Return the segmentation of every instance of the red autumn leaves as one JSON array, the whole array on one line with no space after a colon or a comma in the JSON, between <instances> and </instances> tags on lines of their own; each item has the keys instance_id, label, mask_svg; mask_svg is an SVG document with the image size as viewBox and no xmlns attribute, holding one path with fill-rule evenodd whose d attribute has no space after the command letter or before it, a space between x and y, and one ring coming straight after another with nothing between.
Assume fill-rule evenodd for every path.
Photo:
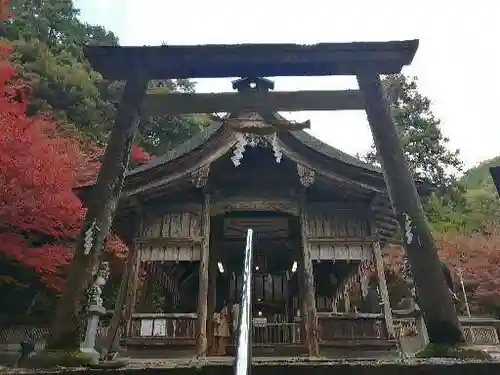
<instances>
[{"instance_id":1,"label":"red autumn leaves","mask_svg":"<svg viewBox=\"0 0 500 375\"><path fill-rule=\"evenodd\" d=\"M0 0L0 21L4 21L10 18L11 17L10 6L10 0Z\"/></svg>"},{"instance_id":2,"label":"red autumn leaves","mask_svg":"<svg viewBox=\"0 0 500 375\"><path fill-rule=\"evenodd\" d=\"M0 253L34 271L46 286L58 289L63 285L61 267L69 263L72 256L71 250L74 239L79 233L85 211L83 206L72 190L75 186L88 184L94 182L100 167L99 158L103 151L76 136L60 135L55 124L48 115L41 115L31 118L27 116L28 88L15 78L15 71L8 59L12 48L3 45L0 49ZM126 247L117 239L111 237L107 248L121 258L126 252ZM148 162L149 156L138 147L134 147L133 157L137 163Z\"/></svg>"},{"instance_id":3,"label":"red autumn leaves","mask_svg":"<svg viewBox=\"0 0 500 375\"><path fill-rule=\"evenodd\" d=\"M460 297L463 298L460 286L459 274L461 270L471 310L476 313L494 313L500 306L500 251L500 232L495 232L489 235L469 235L454 234L440 235L436 239L440 257L451 267L452 275ZM402 290L396 284L401 273L403 262L403 250L398 246L392 246L386 249L384 258L386 265L386 275L394 295L392 297L396 299L400 298Z\"/></svg>"}]
</instances>

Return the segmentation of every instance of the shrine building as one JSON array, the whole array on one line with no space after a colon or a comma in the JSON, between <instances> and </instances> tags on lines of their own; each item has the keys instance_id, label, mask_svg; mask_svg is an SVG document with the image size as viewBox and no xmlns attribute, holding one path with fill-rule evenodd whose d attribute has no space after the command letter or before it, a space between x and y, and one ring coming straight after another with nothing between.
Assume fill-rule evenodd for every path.
<instances>
[{"instance_id":1,"label":"shrine building","mask_svg":"<svg viewBox=\"0 0 500 375\"><path fill-rule=\"evenodd\" d=\"M130 348L162 347L166 350L195 354L201 326L205 323L209 354L213 343L213 314L238 301L241 286L246 231L250 228L254 230L252 300L254 353L305 353L317 350L323 354L339 348L363 347L394 348L394 332L381 252L398 228L387 193L382 170L328 145L301 129L309 125L288 121L277 113L230 113L167 154L128 172L114 224L115 231L132 245L137 254L132 270L132 280L127 298L127 322L122 341ZM268 91L274 87L272 80L258 78L234 80L233 86L237 91L254 90ZM235 347L231 337L227 354Z\"/></svg>"}]
</instances>

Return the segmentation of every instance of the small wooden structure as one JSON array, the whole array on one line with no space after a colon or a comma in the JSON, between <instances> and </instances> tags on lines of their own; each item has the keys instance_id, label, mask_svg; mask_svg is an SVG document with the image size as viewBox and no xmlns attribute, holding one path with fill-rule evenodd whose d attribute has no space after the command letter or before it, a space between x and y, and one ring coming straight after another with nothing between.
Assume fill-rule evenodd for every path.
<instances>
[{"instance_id":1,"label":"small wooden structure","mask_svg":"<svg viewBox=\"0 0 500 375\"><path fill-rule=\"evenodd\" d=\"M220 309L238 290L242 262L244 230L251 227L255 233L254 340L260 345L305 347L310 356L318 356L321 348L375 340L388 342L394 335L380 246L401 227L413 270L430 337L435 341L460 342L461 332L440 268L438 256L421 207L415 186L409 173L378 75L397 73L413 59L419 41L400 42L319 44L310 46L290 45L234 45L138 47L88 47L85 52L93 67L107 78L128 80L101 172L92 196L86 222L112 217L116 206L114 229L129 241L137 252L130 279L126 315L129 319L126 335L128 343L148 343L195 348L198 356L206 355L211 333L212 312ZM122 191L125 162L137 125L137 117L140 107L144 115L220 112L229 113L221 122L201 132L178 148L144 166L127 173ZM340 110L365 108L384 171L374 168L321 142L303 131L310 123L291 123L278 114L279 110ZM148 80L157 78L231 77L243 77L233 84L238 93L145 95ZM332 91L272 92L273 82L260 77L302 75L356 75L361 90ZM364 271L372 266L379 281L373 304L368 303L370 292ZM90 252L94 260L98 253L98 241ZM151 297L159 290L163 295L161 299ZM146 270L150 278L139 277Z\"/></svg>"}]
</instances>

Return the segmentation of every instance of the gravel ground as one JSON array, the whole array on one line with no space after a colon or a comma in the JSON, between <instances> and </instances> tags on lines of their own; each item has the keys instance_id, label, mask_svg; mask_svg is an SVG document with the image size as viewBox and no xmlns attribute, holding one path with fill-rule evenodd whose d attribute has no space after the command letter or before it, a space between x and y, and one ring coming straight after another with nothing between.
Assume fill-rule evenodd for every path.
<instances>
[{"instance_id":1,"label":"gravel ground","mask_svg":"<svg viewBox=\"0 0 500 375\"><path fill-rule=\"evenodd\" d=\"M392 366L399 365L403 367L426 366L443 366L443 369L451 365L478 363L484 363L480 361L444 359L411 359L403 361L401 360L375 360L371 359L361 360L352 359L346 360L317 359L282 357L266 357L264 358L254 358L253 363L254 367L279 366L302 367L306 368L312 366L316 368L325 366L331 369L337 366L343 366L347 365L355 367L376 367L388 365ZM146 359L134 358L130 360L130 364L121 371L145 369L173 369L194 368L202 368L206 366L223 367L227 367L232 366L234 359L231 357L209 357L204 360L190 359L186 358L182 359ZM63 369L41 369L3 368L0 365L0 374L31 374L35 373L44 374L53 374L61 372ZM73 368L64 370L64 372L76 372L85 368ZM494 361L499 367L498 373L500 373L500 361ZM88 368L85 373L88 374Z\"/></svg>"}]
</instances>

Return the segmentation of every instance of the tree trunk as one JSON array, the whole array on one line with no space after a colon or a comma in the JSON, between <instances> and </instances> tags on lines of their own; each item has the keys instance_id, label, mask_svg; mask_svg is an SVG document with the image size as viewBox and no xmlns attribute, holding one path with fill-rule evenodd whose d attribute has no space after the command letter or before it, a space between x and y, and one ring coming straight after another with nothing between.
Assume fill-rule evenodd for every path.
<instances>
[{"instance_id":1,"label":"tree trunk","mask_svg":"<svg viewBox=\"0 0 500 375\"><path fill-rule=\"evenodd\" d=\"M358 83L365 96L366 113L383 170L388 191L395 210L396 216L404 235L404 241L422 311L423 311L431 343L451 345L464 342L458 319L453 304L451 295L446 286L436 246L427 223L420 199L406 162L403 151L378 73L373 71L368 71L358 74Z\"/></svg>"},{"instance_id":2,"label":"tree trunk","mask_svg":"<svg viewBox=\"0 0 500 375\"><path fill-rule=\"evenodd\" d=\"M75 255L70 267L66 288L59 301L47 344L47 349L79 350L83 333L84 311L83 307L85 303L86 291L98 269L102 250L110 230L123 185L125 173L129 163L131 148L138 126L139 121L138 114L147 88L148 80L137 76L127 82L123 96L116 115L115 124L111 133L97 181L93 188L82 230L78 239Z\"/></svg>"}]
</instances>

